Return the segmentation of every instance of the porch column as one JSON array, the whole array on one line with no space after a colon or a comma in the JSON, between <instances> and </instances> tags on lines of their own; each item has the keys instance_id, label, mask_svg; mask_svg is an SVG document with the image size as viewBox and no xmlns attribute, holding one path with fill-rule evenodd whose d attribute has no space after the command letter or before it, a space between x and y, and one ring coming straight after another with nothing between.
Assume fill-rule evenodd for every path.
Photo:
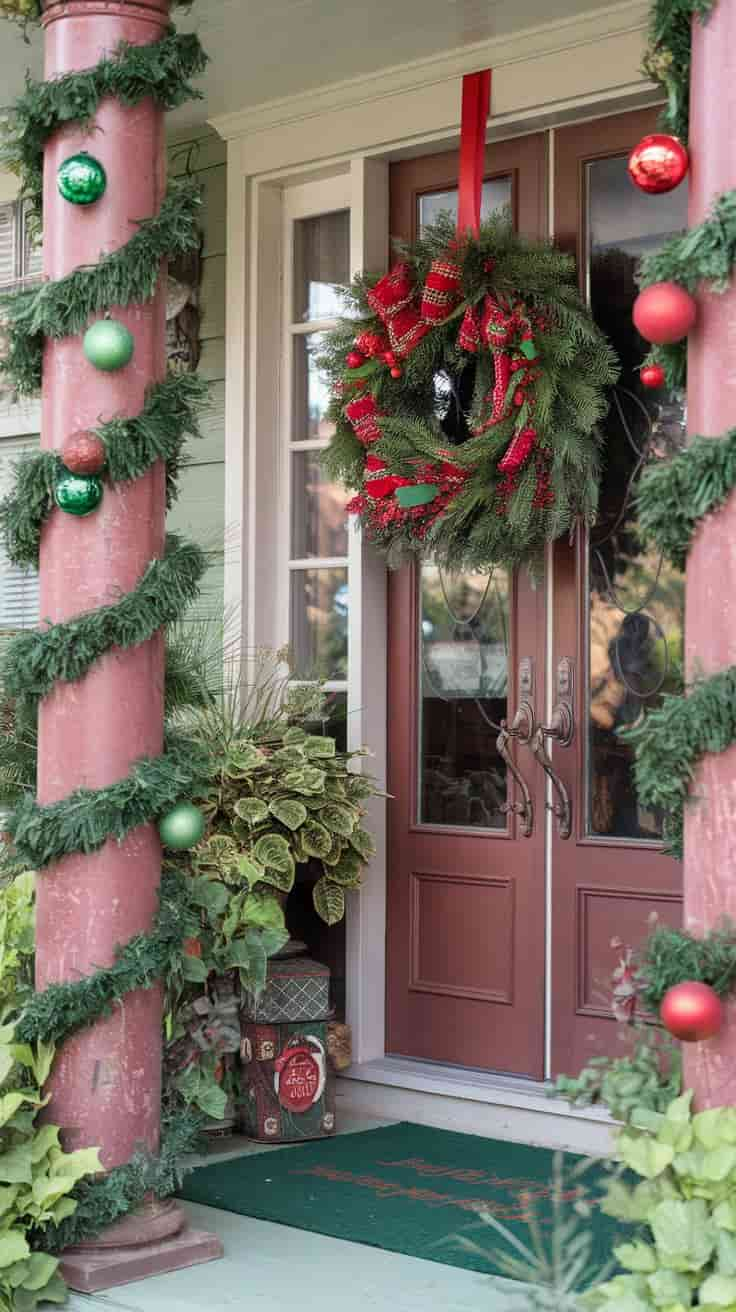
<instances>
[{"instance_id":1,"label":"porch column","mask_svg":"<svg viewBox=\"0 0 736 1312\"><path fill-rule=\"evenodd\" d=\"M719 0L707 22L693 23L690 148L691 156L689 225L702 221L716 196L736 186L736 0ZM701 935L725 915L736 921L736 746L703 760L691 788L692 802L685 811L684 922L687 929ZM689 680L699 673L709 675L736 663L736 493L727 504L700 524L687 564L686 599L686 669ZM736 424L736 286L721 295L698 293L698 324L689 338L687 404L689 433L717 437ZM736 1103L736 999L726 1009L727 1021L720 1035L703 1043L685 1044L685 1085L694 1089L699 1108Z\"/></svg>"},{"instance_id":2,"label":"porch column","mask_svg":"<svg viewBox=\"0 0 736 1312\"><path fill-rule=\"evenodd\" d=\"M124 245L137 230L136 221L157 213L163 199L166 165L163 114L150 100L130 109L105 99L88 130L74 124L57 131L46 147L44 165L44 275L54 280ZM69 1039L58 1053L51 1078L49 1118L62 1127L65 1147L99 1146L106 1168L126 1162L140 1145L156 1154L160 1130L162 991L156 986L127 995L109 1017ZM43 805L65 798L77 787L101 788L124 778L137 758L160 755L163 744L163 639L160 635L135 649L108 652L78 684L57 684L39 707L38 800ZM114 961L116 947L152 928L162 856L156 827L148 825L90 855L69 855L38 879L36 982L39 991L57 981L74 980ZM43 530L40 557L40 615L57 623L128 594L164 545L165 475L161 464L131 484L106 485L100 509L83 519L55 510ZM166 373L164 280L151 303L112 311L135 336L135 352L130 365L112 374L98 371L84 358L80 336L46 343L43 367L42 446L59 450L70 436L115 415L135 416L143 407L146 388ZM90 1291L219 1255L219 1245L182 1231L184 1215L173 1203L151 1203L144 1215L127 1217L90 1246L65 1256L62 1269L73 1288ZM162 36L168 20L168 0L49 0L44 15L46 79L93 66L120 43L147 44ZM82 149L104 164L108 184L102 199L86 207L67 203L57 191L59 164Z\"/></svg>"}]
</instances>

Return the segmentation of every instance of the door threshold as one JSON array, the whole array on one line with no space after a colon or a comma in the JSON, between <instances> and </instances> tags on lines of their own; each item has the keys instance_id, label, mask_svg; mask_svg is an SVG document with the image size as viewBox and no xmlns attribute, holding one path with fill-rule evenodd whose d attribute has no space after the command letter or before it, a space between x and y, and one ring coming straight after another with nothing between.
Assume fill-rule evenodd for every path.
<instances>
[{"instance_id":1,"label":"door threshold","mask_svg":"<svg viewBox=\"0 0 736 1312\"><path fill-rule=\"evenodd\" d=\"M544 1115L597 1123L608 1128L614 1128L616 1123L605 1109L594 1107L573 1107L564 1099L549 1094L553 1086L548 1082L400 1057L386 1056L381 1058L354 1064L342 1074L342 1079L449 1097L465 1101L507 1107Z\"/></svg>"}]
</instances>

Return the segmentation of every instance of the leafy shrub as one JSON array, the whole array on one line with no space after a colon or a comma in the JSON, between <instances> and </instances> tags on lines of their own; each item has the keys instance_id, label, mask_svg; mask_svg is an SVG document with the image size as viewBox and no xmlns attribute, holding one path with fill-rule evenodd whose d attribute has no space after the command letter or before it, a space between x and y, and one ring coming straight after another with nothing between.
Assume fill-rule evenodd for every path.
<instances>
[{"instance_id":1,"label":"leafy shrub","mask_svg":"<svg viewBox=\"0 0 736 1312\"><path fill-rule=\"evenodd\" d=\"M576 1106L601 1105L607 1107L614 1120L628 1122L640 1111L664 1112L672 1100L681 1092L682 1066L679 1046L655 1026L640 1026L639 1036L630 1052L618 1057L599 1056L591 1059L576 1078L560 1076L552 1092Z\"/></svg>"}]
</instances>

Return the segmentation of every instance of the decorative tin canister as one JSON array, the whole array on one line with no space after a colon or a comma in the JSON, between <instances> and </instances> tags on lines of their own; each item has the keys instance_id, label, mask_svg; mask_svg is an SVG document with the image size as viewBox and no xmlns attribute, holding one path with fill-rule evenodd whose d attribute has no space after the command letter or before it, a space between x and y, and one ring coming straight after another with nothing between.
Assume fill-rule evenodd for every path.
<instances>
[{"instance_id":1,"label":"decorative tin canister","mask_svg":"<svg viewBox=\"0 0 736 1312\"><path fill-rule=\"evenodd\" d=\"M241 1130L250 1137L265 1142L291 1142L331 1135L335 1130L334 1077L328 1055L329 969L305 957L277 957L270 961L267 986L257 1003L246 1004L241 1014L241 1061L243 1070L241 1110Z\"/></svg>"}]
</instances>

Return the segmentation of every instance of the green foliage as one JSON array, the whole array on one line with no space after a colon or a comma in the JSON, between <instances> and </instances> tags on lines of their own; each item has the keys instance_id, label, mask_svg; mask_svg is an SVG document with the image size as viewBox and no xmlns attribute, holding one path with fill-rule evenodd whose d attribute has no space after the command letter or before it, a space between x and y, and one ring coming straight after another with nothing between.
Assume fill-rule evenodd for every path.
<instances>
[{"instance_id":1,"label":"green foliage","mask_svg":"<svg viewBox=\"0 0 736 1312\"><path fill-rule=\"evenodd\" d=\"M560 1076L552 1092L553 1096L563 1097L575 1106L601 1105L606 1107L614 1119L628 1123L643 1111L664 1112L671 1101L681 1093L682 1070L679 1046L653 1026L641 1026L636 1040L627 1053L618 1057L597 1056L591 1059L577 1077Z\"/></svg>"},{"instance_id":2,"label":"green foliage","mask_svg":"<svg viewBox=\"0 0 736 1312\"><path fill-rule=\"evenodd\" d=\"M0 884L0 1015L4 1015L9 1009L18 1009L33 989L33 960L35 949L35 878L32 872L24 872Z\"/></svg>"},{"instance_id":3,"label":"green foliage","mask_svg":"<svg viewBox=\"0 0 736 1312\"><path fill-rule=\"evenodd\" d=\"M1 677L4 689L11 697L37 699L46 696L57 682L73 682L82 678L102 655L113 646L124 650L148 641L161 628L179 619L198 596L200 580L206 569L206 558L199 545L172 536L168 539L164 557L149 564L135 588L113 604L98 607L68 621L25 632L14 639L5 655Z\"/></svg>"},{"instance_id":4,"label":"green foliage","mask_svg":"<svg viewBox=\"0 0 736 1312\"><path fill-rule=\"evenodd\" d=\"M537 1312L580 1312L580 1290L606 1280L614 1268L613 1262L596 1267L593 1251L593 1235L589 1223L591 1209L584 1177L594 1163L587 1158L566 1169L563 1155L558 1152L554 1154L550 1198L552 1213L548 1229L538 1216L535 1200L521 1195L528 1218L529 1243L525 1243L491 1213L480 1213L480 1224L491 1228L502 1239L504 1246L490 1249L462 1235L456 1241L468 1252L486 1259L502 1276L531 1286L531 1292L526 1295L526 1306Z\"/></svg>"},{"instance_id":5,"label":"green foliage","mask_svg":"<svg viewBox=\"0 0 736 1312\"><path fill-rule=\"evenodd\" d=\"M668 460L649 465L643 472L637 491L638 523L641 535L672 561L676 568L684 570L687 556L698 521L708 514L724 505L736 484L736 428L719 438L691 437L686 450Z\"/></svg>"},{"instance_id":6,"label":"green foliage","mask_svg":"<svg viewBox=\"0 0 736 1312\"><path fill-rule=\"evenodd\" d=\"M706 21L717 0L653 0L650 12L648 48L644 61L644 72L661 86L667 97L667 105L661 120L663 130L675 134L687 145L689 134L689 106L692 30L693 19Z\"/></svg>"},{"instance_id":7,"label":"green foliage","mask_svg":"<svg viewBox=\"0 0 736 1312\"><path fill-rule=\"evenodd\" d=\"M635 747L635 779L638 798L642 806L662 809L664 816L664 833L669 852L681 859L682 853L685 802L699 760L707 753L718 753L727 750L736 739L736 667L731 667L707 678L696 680L689 689L687 696L665 695L660 706L646 715L640 724L621 732L621 736Z\"/></svg>"},{"instance_id":8,"label":"green foliage","mask_svg":"<svg viewBox=\"0 0 736 1312\"><path fill-rule=\"evenodd\" d=\"M664 925L657 925L649 935L641 952L642 1001L647 1009L653 1012L658 1011L665 994L673 985L686 981L697 981L708 984L719 996L724 997L731 993L736 983L736 925L726 922L698 938L684 930L676 930Z\"/></svg>"},{"instance_id":9,"label":"green foliage","mask_svg":"<svg viewBox=\"0 0 736 1312\"><path fill-rule=\"evenodd\" d=\"M123 247L102 257L95 266L78 268L64 278L42 282L36 287L0 296L0 313L7 322L8 350L2 361L3 374L19 394L36 392L40 386L43 349L45 338L61 339L82 332L92 316L116 307L145 302L153 296L160 277L162 260L199 249L200 238L198 219L201 196L199 185L190 178L170 180L166 196L157 215L139 222L137 231Z\"/></svg>"},{"instance_id":10,"label":"green foliage","mask_svg":"<svg viewBox=\"0 0 736 1312\"><path fill-rule=\"evenodd\" d=\"M360 515L371 539L397 564L407 552L427 552L448 568L483 569L493 564L537 564L546 543L566 532L578 516L591 523L596 511L600 452L596 425L608 409L605 389L618 375L616 359L577 293L573 258L552 247L517 236L507 217L495 217L483 224L478 239L468 239L457 252L464 298L459 309L431 329L402 363L401 377L392 379L389 369L374 359L353 371L344 362L359 333L384 331L366 300L372 282L363 276L355 280L348 299L354 316L326 335L319 363L331 383L333 398L328 412L336 432L324 459L328 473L359 492L351 508ZM528 314L542 316L546 327L534 337L541 374L533 417L528 403L478 436L450 437L442 429L434 381L441 376L458 383L467 367L476 368L475 398L462 409L471 430L480 424L479 405L494 382L490 351L475 356L460 349L456 339L465 307L481 307L485 294L523 301ZM345 414L346 401L358 395L375 399L381 436L369 449L386 463L386 473L415 480L448 460L466 476L461 486L425 507L403 512L391 496L377 501L367 496L364 481L365 450ZM433 259L446 256L457 236L450 218L446 216L427 229L413 246L399 251L421 287ZM515 433L532 422L537 435L534 451L511 489L497 465ZM553 500L540 502L536 459L548 470ZM367 390L354 392L356 380Z\"/></svg>"},{"instance_id":11,"label":"green foliage","mask_svg":"<svg viewBox=\"0 0 736 1312\"><path fill-rule=\"evenodd\" d=\"M39 1302L66 1302L66 1287L58 1272L58 1260L45 1251L32 1248L28 1234L61 1223L77 1209L73 1192L81 1180L101 1169L97 1149L87 1149L65 1154L59 1143L59 1128L48 1123L39 1128L35 1120L46 1102L39 1088L47 1077L54 1051L41 1047L36 1053L16 1042L12 1026L0 1026L0 1066L3 1076L0 1098L0 1308L5 1312L32 1312Z\"/></svg>"},{"instance_id":12,"label":"green foliage","mask_svg":"<svg viewBox=\"0 0 736 1312\"><path fill-rule=\"evenodd\" d=\"M131 108L150 96L162 109L173 109L202 94L191 85L191 79L203 73L208 60L196 35L176 33L172 27L159 41L143 46L121 43L111 56L101 59L96 66L44 82L27 77L25 92L6 112L3 126L5 139L0 155L0 164L20 177L22 198L30 201L36 214L40 219L42 180L43 149L51 134L65 123L90 124L102 100L110 95Z\"/></svg>"},{"instance_id":13,"label":"green foliage","mask_svg":"<svg viewBox=\"0 0 736 1312\"><path fill-rule=\"evenodd\" d=\"M96 790L80 788L59 802L41 806L30 796L24 795L5 824L12 837L16 854L29 868L40 869L74 852L89 853L100 849L109 838L121 839L138 826L158 819L178 802L188 798L205 784L211 767L205 755L194 742L171 742L165 754L157 758L143 758L134 765L126 778L112 785Z\"/></svg>"},{"instance_id":14,"label":"green foliage","mask_svg":"<svg viewBox=\"0 0 736 1312\"><path fill-rule=\"evenodd\" d=\"M647 1237L617 1246L614 1254L626 1273L594 1288L581 1298L582 1306L594 1312L651 1312L658 1308L679 1312L694 1306L709 1312L734 1308L736 1300L736 1109L711 1109L693 1115L691 1108L691 1092L672 1101L664 1113L644 1112L617 1135L617 1157L623 1170L642 1178L634 1185L619 1174L611 1179L601 1210L623 1221L647 1227Z\"/></svg>"},{"instance_id":15,"label":"green foliage","mask_svg":"<svg viewBox=\"0 0 736 1312\"><path fill-rule=\"evenodd\" d=\"M310 734L292 719L288 703L281 715L272 716L255 725L242 721L234 732L223 726L221 749L215 753L220 761L202 804L209 821L207 835L192 856L196 871L240 892L230 900L230 914L240 927L225 934L239 952L243 928L253 923L258 904L251 895L264 899L260 916L278 902L270 889L286 895L293 885L297 864L312 861L320 873L314 891L315 910L330 925L341 919L345 909L344 887L359 888L361 868L374 852L371 838L361 826L365 799L374 789L369 779L351 772L350 765L360 753L338 754L333 739ZM267 925L268 929L283 927L283 916ZM220 964L239 965L233 958Z\"/></svg>"},{"instance_id":16,"label":"green foliage","mask_svg":"<svg viewBox=\"0 0 736 1312\"><path fill-rule=\"evenodd\" d=\"M167 498L169 507L177 497L177 480L185 442L200 437L198 413L208 394L208 384L195 374L171 375L148 390L143 410L133 418L116 417L100 424L94 431L104 444L107 456L106 477L112 483L130 481L141 476L161 458L167 465ZM16 466L14 488L0 503L0 531L9 560L20 567L37 567L41 528L53 509L56 480L63 465L55 452L39 451L20 460Z\"/></svg>"}]
</instances>

